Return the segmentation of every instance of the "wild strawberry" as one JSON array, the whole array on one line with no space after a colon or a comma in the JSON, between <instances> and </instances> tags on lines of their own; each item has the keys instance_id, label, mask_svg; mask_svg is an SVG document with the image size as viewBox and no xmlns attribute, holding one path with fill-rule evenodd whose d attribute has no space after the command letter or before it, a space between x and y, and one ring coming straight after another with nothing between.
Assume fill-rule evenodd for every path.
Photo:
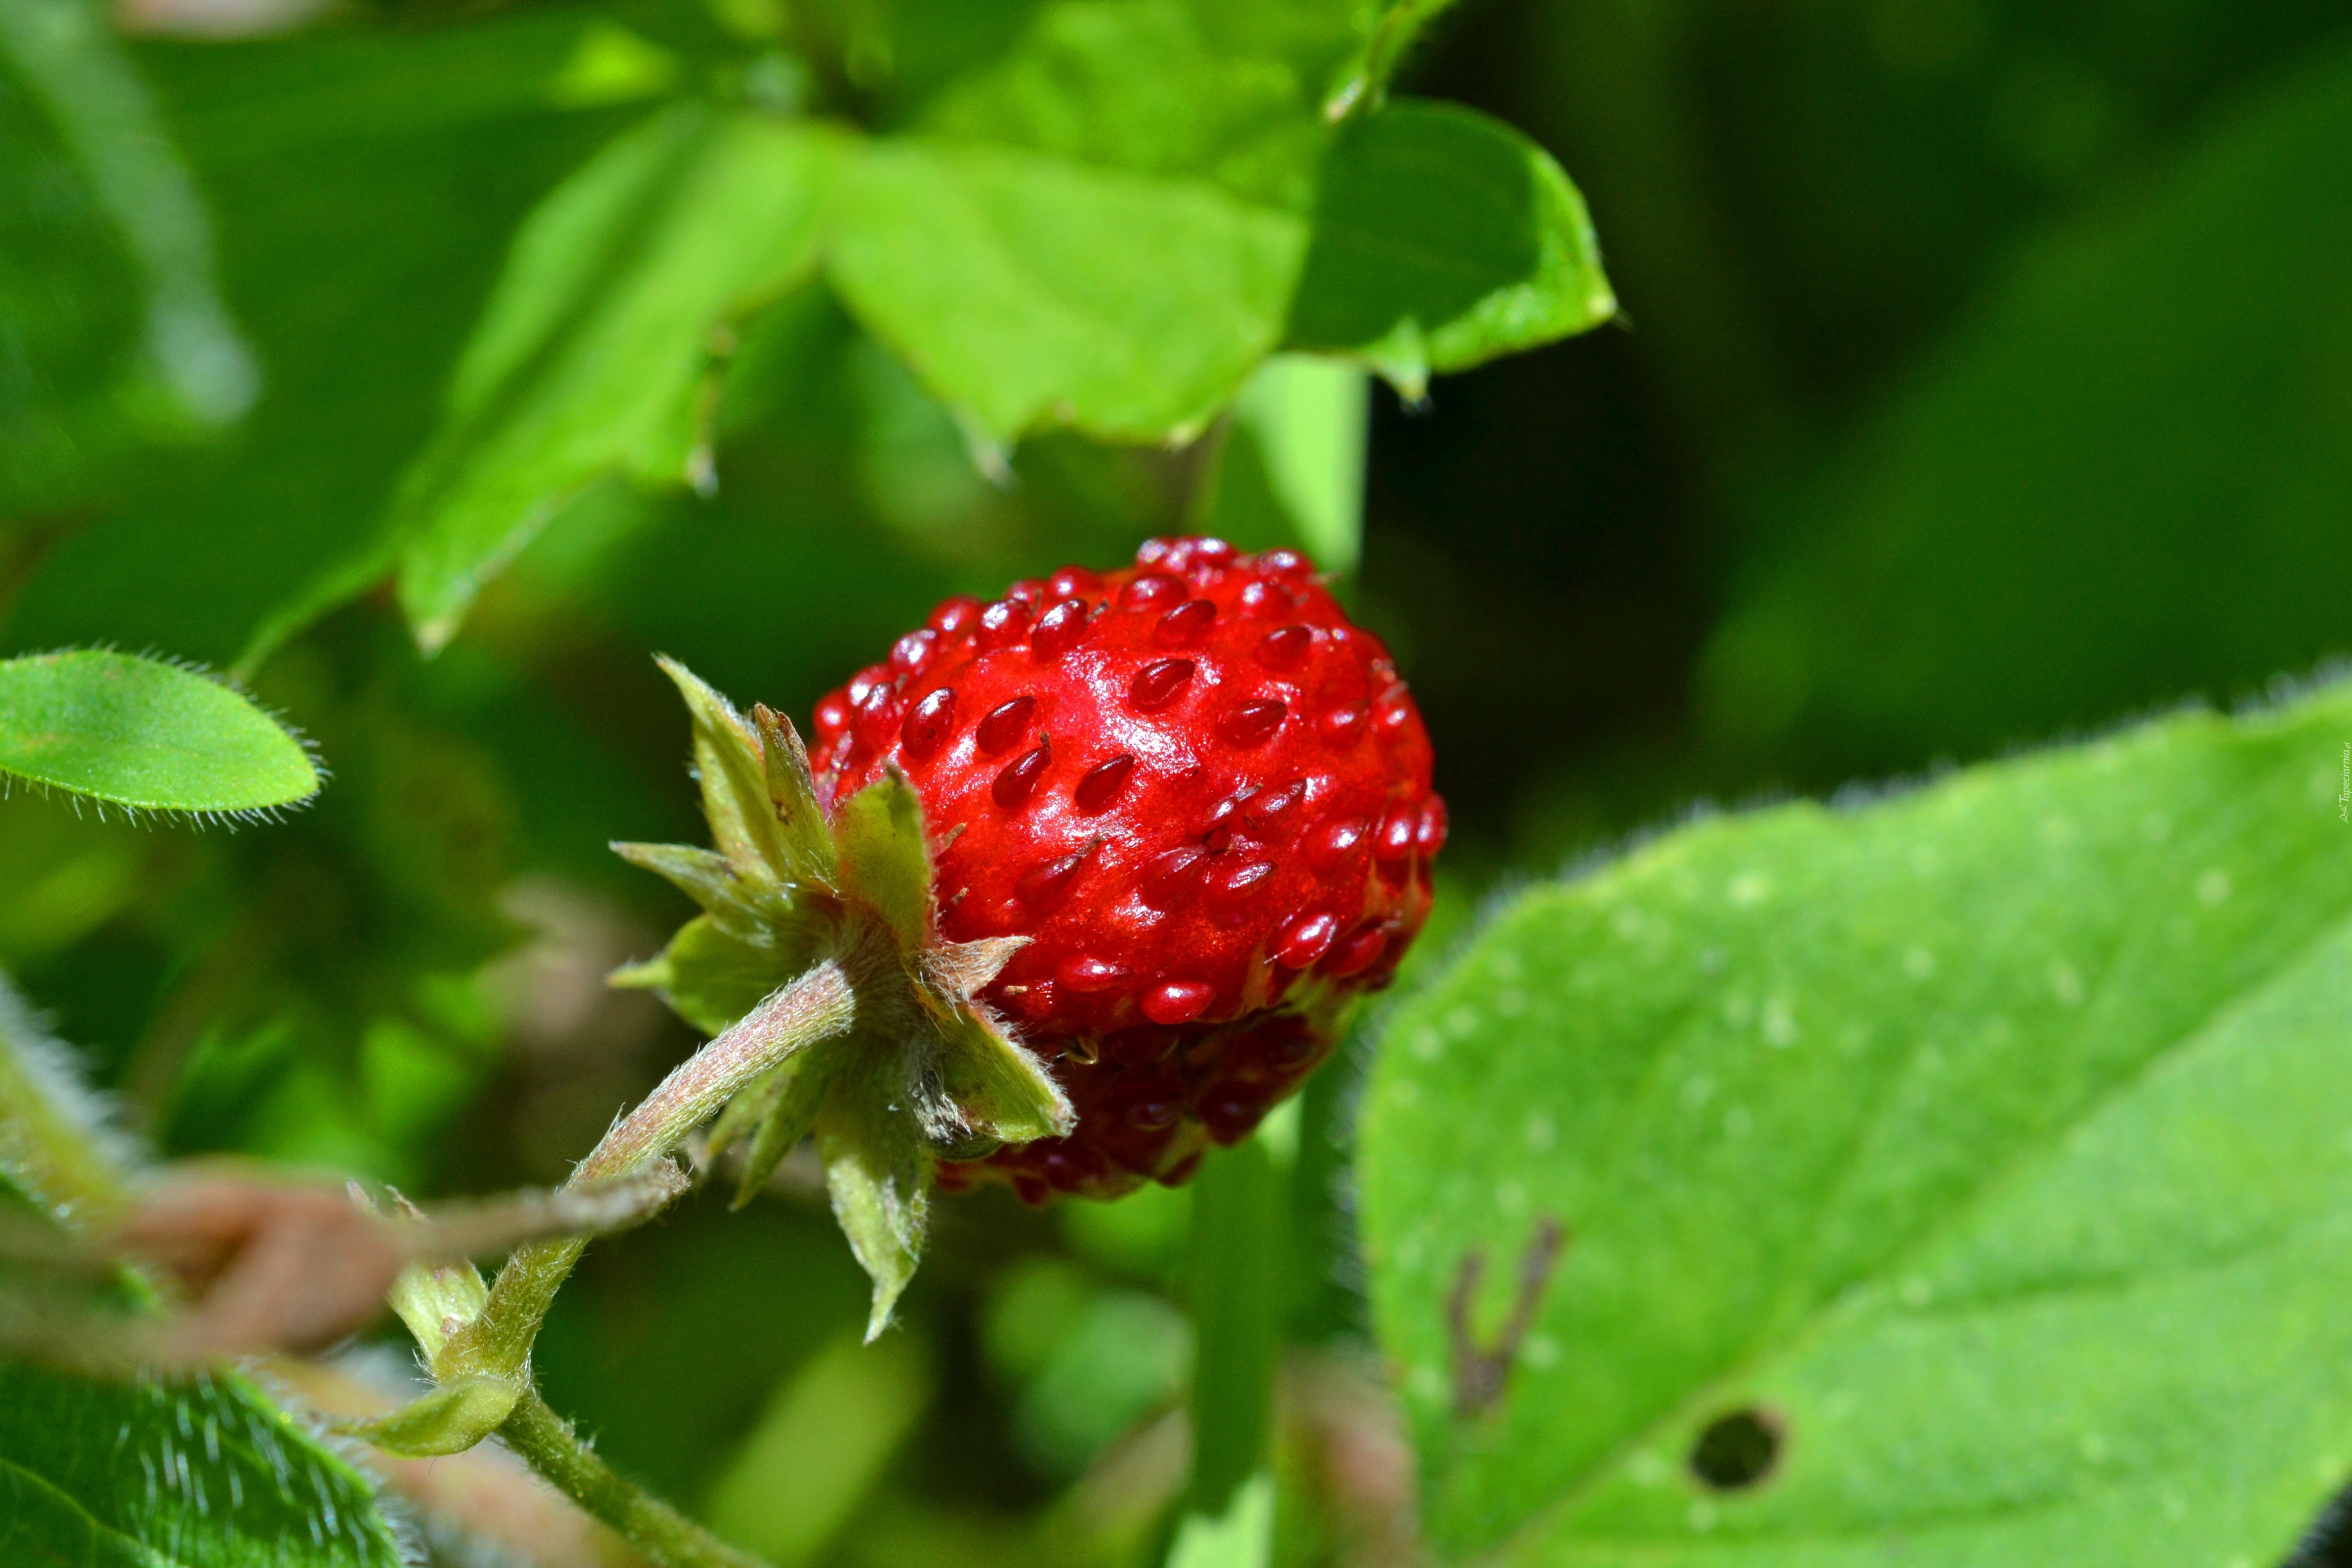
<instances>
[{"instance_id":1,"label":"wild strawberry","mask_svg":"<svg viewBox=\"0 0 2352 1568\"><path fill-rule=\"evenodd\" d=\"M704 909L654 962L617 973L616 984L653 986L700 1028L764 1030L783 988L828 965L852 999L760 1058L782 1063L735 1093L711 1131L709 1153L748 1145L740 1203L803 1134L814 1134L842 1226L875 1282L874 1332L915 1268L932 1181L955 1188L994 1174L1039 1203L1058 1192L1112 1196L1149 1178L1182 1182L1208 1142L1239 1140L1328 1052L1338 1012L1353 994L1384 984L1429 910L1428 864L1446 833L1422 721L1379 640L1353 626L1296 552L1241 555L1221 540L1150 542L1131 568L1101 575L1076 567L1013 584L993 604L955 597L817 708L814 759L788 721L761 707L748 720L685 670L668 664L695 717L695 758L717 849L623 844L617 850L687 890Z\"/></svg>"},{"instance_id":2,"label":"wild strawberry","mask_svg":"<svg viewBox=\"0 0 2352 1568\"><path fill-rule=\"evenodd\" d=\"M912 783L934 832L941 931L951 939L1028 938L985 994L1055 1066L1079 1116L1076 1132L993 1152L985 1163L1034 1201L1055 1191L1111 1196L1148 1176L1181 1182L1208 1140L1234 1142L1297 1086L1328 1049L1334 1001L1384 983L1429 910L1427 863L1444 837L1444 806L1430 790L1431 750L1418 713L1380 640L1354 626L1294 551L1244 556L1218 539L1151 541L1129 569L1100 575L1076 567L1014 584L992 605L950 598L878 664L817 704L814 764L820 800L845 799L898 766ZM980 1173L950 1165L942 1184L965 1185Z\"/></svg>"}]
</instances>

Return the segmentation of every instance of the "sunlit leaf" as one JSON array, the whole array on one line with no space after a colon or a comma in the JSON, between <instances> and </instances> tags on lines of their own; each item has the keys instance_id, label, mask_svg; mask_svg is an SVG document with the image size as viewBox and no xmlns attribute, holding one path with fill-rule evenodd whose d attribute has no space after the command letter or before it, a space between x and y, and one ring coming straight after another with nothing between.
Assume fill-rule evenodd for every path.
<instances>
[{"instance_id":1,"label":"sunlit leaf","mask_svg":"<svg viewBox=\"0 0 2352 1568\"><path fill-rule=\"evenodd\" d=\"M1447 1550L1542 1564L2063 1563L2085 1568L2277 1562L2341 1476L2352 1436L2352 1331L2338 1306L2352 1282L2352 1156L2340 1110L2352 1091L2352 845L2341 795L2352 687L2335 686L2290 708L2242 720L2183 717L2085 747L1969 772L1904 798L1840 812L1805 804L1689 826L1584 879L1527 892L1389 1026L1362 1119L1363 1220L1380 1331L1399 1364L1426 1478L1425 1516Z\"/></svg>"},{"instance_id":2,"label":"sunlit leaf","mask_svg":"<svg viewBox=\"0 0 2352 1568\"><path fill-rule=\"evenodd\" d=\"M1115 438L1155 439L1203 423L1276 344L1306 234L1296 216L1240 199L1206 180L1133 174L1003 146L907 138L873 146L847 176L831 277L862 322L907 358L930 387L1000 438L1054 423Z\"/></svg>"},{"instance_id":3,"label":"sunlit leaf","mask_svg":"<svg viewBox=\"0 0 2352 1568\"><path fill-rule=\"evenodd\" d=\"M1616 306L1582 198L1552 158L1520 132L1475 110L1431 102L1401 101L1347 128L1323 164L1314 216L1314 236L1287 327L1290 346L1353 353L1415 395L1431 372L1458 370L1595 327L1613 317Z\"/></svg>"},{"instance_id":4,"label":"sunlit leaf","mask_svg":"<svg viewBox=\"0 0 2352 1568\"><path fill-rule=\"evenodd\" d=\"M363 1478L240 1378L226 1375L116 1384L90 1381L19 1363L0 1362L0 1516L12 1561L128 1568L395 1568L404 1560Z\"/></svg>"},{"instance_id":5,"label":"sunlit leaf","mask_svg":"<svg viewBox=\"0 0 2352 1568\"><path fill-rule=\"evenodd\" d=\"M824 194L835 153L832 132L688 104L672 109L612 145L544 202L522 228L499 286L456 373L442 428L404 479L395 510L402 546L401 599L424 646L436 648L452 636L482 584L504 566L556 509L598 478L624 469L677 483L694 478L710 460L695 426L695 391L715 358L714 334L742 311L782 294L814 265Z\"/></svg>"},{"instance_id":6,"label":"sunlit leaf","mask_svg":"<svg viewBox=\"0 0 2352 1568\"><path fill-rule=\"evenodd\" d=\"M319 774L303 745L251 701L217 681L173 666L104 650L26 657L0 663L0 773L129 808L222 814L266 810L306 799L319 789Z\"/></svg>"}]
</instances>

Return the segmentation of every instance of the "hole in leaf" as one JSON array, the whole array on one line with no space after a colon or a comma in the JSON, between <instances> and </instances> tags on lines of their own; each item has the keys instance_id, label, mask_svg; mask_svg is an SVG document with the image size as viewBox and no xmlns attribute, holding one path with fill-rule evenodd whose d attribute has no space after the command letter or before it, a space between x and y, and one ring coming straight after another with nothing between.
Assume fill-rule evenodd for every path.
<instances>
[{"instance_id":1,"label":"hole in leaf","mask_svg":"<svg viewBox=\"0 0 2352 1568\"><path fill-rule=\"evenodd\" d=\"M2283 1568L2352 1568L2352 1487L2347 1487L2327 1503Z\"/></svg>"},{"instance_id":2,"label":"hole in leaf","mask_svg":"<svg viewBox=\"0 0 2352 1568\"><path fill-rule=\"evenodd\" d=\"M1779 1458L1784 1438L1782 1421L1776 1415L1758 1407L1748 1407L1717 1416L1700 1432L1689 1456L1689 1468L1701 1483L1717 1491L1735 1491L1755 1486L1769 1475Z\"/></svg>"}]
</instances>

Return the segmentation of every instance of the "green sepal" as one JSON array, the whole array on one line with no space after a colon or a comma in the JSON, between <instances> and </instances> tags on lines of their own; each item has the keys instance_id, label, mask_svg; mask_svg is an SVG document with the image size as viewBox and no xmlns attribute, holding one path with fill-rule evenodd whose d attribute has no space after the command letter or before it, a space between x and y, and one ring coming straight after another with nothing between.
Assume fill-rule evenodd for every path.
<instances>
[{"instance_id":1,"label":"green sepal","mask_svg":"<svg viewBox=\"0 0 2352 1568\"><path fill-rule=\"evenodd\" d=\"M803 1052L781 1065L734 1097L714 1120L706 1144L707 1160L715 1163L737 1143L752 1135L774 1110L807 1053Z\"/></svg>"},{"instance_id":2,"label":"green sepal","mask_svg":"<svg viewBox=\"0 0 2352 1568\"><path fill-rule=\"evenodd\" d=\"M1069 1134L1076 1123L1074 1108L1041 1060L1010 1036L993 1012L972 1000L996 975L1027 939L993 939L968 943L935 945L924 952L922 981L909 988L926 1014L910 1044L907 1088L925 1132L935 1152L952 1158L977 1158L1003 1144Z\"/></svg>"},{"instance_id":3,"label":"green sepal","mask_svg":"<svg viewBox=\"0 0 2352 1568\"><path fill-rule=\"evenodd\" d=\"M715 1038L817 962L839 962L856 997L853 1027L749 1082L717 1114L707 1149L714 1159L748 1142L734 1204L748 1202L803 1137L814 1133L838 1221L875 1288L868 1338L883 1330L919 1258L936 1159L982 1155L1003 1145L1069 1133L1076 1118L1047 1068L977 998L1026 939L947 942L937 934L931 849L919 795L896 768L825 815L800 735L772 710L754 706L750 719L674 661L662 661L693 713L695 759L717 851L663 845L614 845L617 853L677 885L708 911L682 927L657 958L614 972L613 984L656 989L686 1019Z\"/></svg>"},{"instance_id":4,"label":"green sepal","mask_svg":"<svg viewBox=\"0 0 2352 1568\"><path fill-rule=\"evenodd\" d=\"M738 875L731 861L716 851L688 846L615 841L608 847L624 860L663 878L696 902L727 932L751 944L767 945L771 929L781 919L789 920L793 908L788 892L781 888L749 885Z\"/></svg>"},{"instance_id":5,"label":"green sepal","mask_svg":"<svg viewBox=\"0 0 2352 1568\"><path fill-rule=\"evenodd\" d=\"M657 958L614 971L607 981L616 987L654 990L697 1029L715 1037L823 956L818 931L803 929L775 932L776 945L761 946L730 933L713 917L706 914L687 922Z\"/></svg>"},{"instance_id":6,"label":"green sepal","mask_svg":"<svg viewBox=\"0 0 2352 1568\"><path fill-rule=\"evenodd\" d=\"M684 695L692 719L692 753L706 816L719 848L740 876L757 885L794 881L795 868L766 786L766 772L756 731L726 699L677 662L661 656L656 661Z\"/></svg>"},{"instance_id":7,"label":"green sepal","mask_svg":"<svg viewBox=\"0 0 2352 1568\"><path fill-rule=\"evenodd\" d=\"M335 1429L397 1457L429 1458L458 1454L474 1447L503 1423L520 1399L520 1390L516 1384L491 1374L477 1373L454 1378L425 1396L390 1415L371 1420L338 1424Z\"/></svg>"},{"instance_id":8,"label":"green sepal","mask_svg":"<svg viewBox=\"0 0 2352 1568\"><path fill-rule=\"evenodd\" d=\"M753 1200L795 1145L809 1135L840 1059L840 1051L830 1051L830 1040L823 1047L801 1053L738 1096L709 1138L715 1155L740 1137L726 1126L736 1107L747 1107L742 1128L751 1134L751 1142L730 1208L741 1208Z\"/></svg>"},{"instance_id":9,"label":"green sepal","mask_svg":"<svg viewBox=\"0 0 2352 1568\"><path fill-rule=\"evenodd\" d=\"M898 1107L899 1085L890 1043L853 1036L842 1068L814 1121L814 1132L835 1217L872 1283L872 1301L866 1338L869 1343L887 1326L895 1303L916 1271L925 1231L934 1161L913 1119Z\"/></svg>"},{"instance_id":10,"label":"green sepal","mask_svg":"<svg viewBox=\"0 0 2352 1568\"><path fill-rule=\"evenodd\" d=\"M903 774L892 765L883 776L838 806L833 825L837 854L841 891L879 915L906 952L921 953L932 939L931 867L919 800Z\"/></svg>"},{"instance_id":11,"label":"green sepal","mask_svg":"<svg viewBox=\"0 0 2352 1568\"><path fill-rule=\"evenodd\" d=\"M813 773L802 738L790 721L762 704L754 704L751 713L760 739L766 791L792 865L797 867L800 879L831 882L837 875L833 837L816 795Z\"/></svg>"}]
</instances>

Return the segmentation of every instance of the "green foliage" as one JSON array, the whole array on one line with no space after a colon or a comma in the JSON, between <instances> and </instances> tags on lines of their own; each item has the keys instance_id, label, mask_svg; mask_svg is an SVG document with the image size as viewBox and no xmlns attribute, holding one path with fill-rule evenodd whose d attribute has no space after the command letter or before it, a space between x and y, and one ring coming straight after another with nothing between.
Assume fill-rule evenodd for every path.
<instances>
[{"instance_id":1,"label":"green foliage","mask_svg":"<svg viewBox=\"0 0 2352 1568\"><path fill-rule=\"evenodd\" d=\"M10 151L0 165L0 227L10 238L0 257L0 317L16 328L0 392L0 509L58 508L109 487L108 466L142 455L142 443L192 439L242 416L256 395L257 370L219 296L209 219L184 167L161 130L152 103L110 37L101 11L79 0L24 0L0 14L0 136Z\"/></svg>"},{"instance_id":2,"label":"green foliage","mask_svg":"<svg viewBox=\"0 0 2352 1568\"><path fill-rule=\"evenodd\" d=\"M1127 440L1196 432L1279 339L1287 286L1304 247L1299 225L1201 181L1156 179L1006 147L922 142L876 150L862 161L845 199L845 221L833 268L846 299L881 339L898 348L938 391L1001 438L1049 419ZM1130 244L1164 261L1150 268L1097 264Z\"/></svg>"},{"instance_id":3,"label":"green foliage","mask_svg":"<svg viewBox=\"0 0 2352 1568\"><path fill-rule=\"evenodd\" d=\"M924 1412L934 1379L921 1342L899 1338L870 1347L846 1337L832 1343L779 1388L730 1464L712 1486L707 1512L716 1531L783 1568L807 1562L834 1536L859 1505Z\"/></svg>"},{"instance_id":4,"label":"green foliage","mask_svg":"<svg viewBox=\"0 0 2352 1568\"><path fill-rule=\"evenodd\" d=\"M1349 127L1327 156L1318 193L1312 241L1291 309L1287 335L1291 346L1356 354L1415 398L1423 395L1431 370L1457 371L1604 323L1617 311L1583 201L1557 163L1532 141L1483 114L1443 104L1401 102Z\"/></svg>"},{"instance_id":5,"label":"green foliage","mask_svg":"<svg viewBox=\"0 0 2352 1568\"><path fill-rule=\"evenodd\" d=\"M383 575L391 564L385 519L395 482L431 433L449 371L496 276L500 251L530 202L614 130L615 110L566 107L553 91L594 20L567 7L431 30L357 27L193 48L148 47L137 54L164 132L206 199L218 241L218 288L261 370L259 399L235 429L175 458L110 469L112 505L61 540L11 617L10 637L20 647L97 640L164 647L247 673L289 636ZM9 326L63 320L47 307L9 315ZM110 460L102 447L83 459L94 468Z\"/></svg>"},{"instance_id":6,"label":"green foliage","mask_svg":"<svg viewBox=\"0 0 2352 1568\"><path fill-rule=\"evenodd\" d=\"M74 1058L28 1016L5 976L0 974L0 1218L10 1239L0 1293L13 1343L0 1361L0 1540L9 1562L158 1568L395 1568L405 1561L367 1477L320 1441L310 1427L234 1372L133 1373L107 1351L127 1317L152 1310L156 1296L147 1280L118 1267L42 1278L37 1261L50 1242L85 1242L119 1222L133 1182L123 1142L111 1135Z\"/></svg>"},{"instance_id":7,"label":"green foliage","mask_svg":"<svg viewBox=\"0 0 2352 1568\"><path fill-rule=\"evenodd\" d=\"M483 579L501 568L553 511L596 479L621 469L674 482L709 472L713 338L740 314L782 294L810 268L834 151L824 132L680 104L610 145L541 205L518 237L506 273L457 369L441 430L404 479L394 527L404 535L401 600L428 649L446 642Z\"/></svg>"},{"instance_id":8,"label":"green foliage","mask_svg":"<svg viewBox=\"0 0 2352 1568\"><path fill-rule=\"evenodd\" d=\"M1293 541L1305 545L1311 558L1334 572L1349 572L1360 555L1364 460L1370 411L1364 373L1344 363L1286 353L1268 360L1259 368L1234 404L1198 527L1245 548L1267 548Z\"/></svg>"},{"instance_id":9,"label":"green foliage","mask_svg":"<svg viewBox=\"0 0 2352 1568\"><path fill-rule=\"evenodd\" d=\"M855 317L992 448L1051 426L1123 441L1190 440L1285 341L1370 363L1418 397L1431 368L1457 369L1593 326L1614 311L1579 195L1535 143L1470 112L1402 104L1351 121L1335 138L1322 111L1326 78L1361 36L1349 6L1305 5L1263 19L1184 0L1067 0L1041 7L1006 48L949 78L894 135L861 140L835 123L680 105L615 142L540 205L521 234L492 304L457 370L440 434L405 481L398 506L403 605L428 650L448 640L478 587L590 480L614 471L708 489L718 481L710 439L720 342L741 317L817 264ZM1328 536L1340 507L1308 499L1307 522Z\"/></svg>"},{"instance_id":10,"label":"green foliage","mask_svg":"<svg viewBox=\"0 0 2352 1568\"><path fill-rule=\"evenodd\" d=\"M2338 175L2352 127L2352 55L2336 47L2231 116L2174 168L2040 240L1803 499L1827 515L1791 538L1713 640L1704 688L1714 728L1740 741L1874 768L1938 744L1979 749L2103 717L2200 684L2224 695L2341 647L2352 560L2313 520L2352 483L2352 418L2338 388L2352 334L2336 260L2352 242L2352 209L2308 195Z\"/></svg>"},{"instance_id":11,"label":"green foliage","mask_svg":"<svg viewBox=\"0 0 2352 1568\"><path fill-rule=\"evenodd\" d=\"M2187 716L2084 747L1970 772L1903 798L1839 812L1805 805L1696 824L1580 881L1530 890L1500 913L1451 970L1391 1020L1361 1125L1365 1236L1381 1335L1401 1362L1440 1541L1517 1562L2200 1563L2277 1560L2336 1479L2352 1418L2336 1298L2351 1168L2338 1120L2352 880L2339 790L2352 689L2342 686L2241 721ZM1557 1224L1568 1240L1554 1269L1538 1237Z\"/></svg>"},{"instance_id":12,"label":"green foliage","mask_svg":"<svg viewBox=\"0 0 2352 1568\"><path fill-rule=\"evenodd\" d=\"M1074 1478L1121 1435L1170 1405L1186 1386L1192 1355L1192 1328L1182 1313L1162 1296L1107 1287L1065 1258L1038 1257L1022 1260L993 1279L981 1321L982 1341L991 1372L1013 1393L1013 1432L1024 1458L1045 1474ZM1092 1205L1073 1212L1117 1214L1125 1205Z\"/></svg>"},{"instance_id":13,"label":"green foliage","mask_svg":"<svg viewBox=\"0 0 2352 1568\"><path fill-rule=\"evenodd\" d=\"M394 1568L404 1559L364 1479L237 1376L217 1373L178 1382L97 1383L16 1363L0 1362L0 1533L13 1560L121 1568Z\"/></svg>"},{"instance_id":14,"label":"green foliage","mask_svg":"<svg viewBox=\"0 0 2352 1568\"><path fill-rule=\"evenodd\" d=\"M0 773L134 810L231 815L263 811L309 799L320 786L318 772L301 743L251 701L219 682L174 666L111 652L80 651L0 660Z\"/></svg>"}]
</instances>

